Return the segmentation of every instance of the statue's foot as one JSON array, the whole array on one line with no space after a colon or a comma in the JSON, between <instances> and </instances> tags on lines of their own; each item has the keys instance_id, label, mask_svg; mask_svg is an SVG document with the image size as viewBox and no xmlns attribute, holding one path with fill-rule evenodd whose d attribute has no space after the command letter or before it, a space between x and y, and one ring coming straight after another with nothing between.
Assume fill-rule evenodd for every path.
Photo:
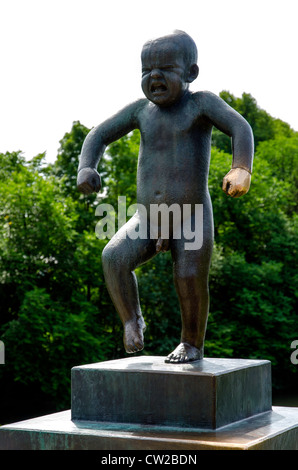
<instances>
[{"instance_id":1,"label":"statue's foot","mask_svg":"<svg viewBox=\"0 0 298 470\"><path fill-rule=\"evenodd\" d=\"M193 346L188 343L184 342L183 342L178 345L178 346L173 352L169 354L165 360L166 363L186 363L198 360L201 360L203 357L203 351Z\"/></svg>"},{"instance_id":2,"label":"statue's foot","mask_svg":"<svg viewBox=\"0 0 298 470\"><path fill-rule=\"evenodd\" d=\"M127 353L134 353L140 351L144 348L144 337L143 333L146 327L143 317L141 317L136 320L132 320L125 323L124 328L124 346Z\"/></svg>"}]
</instances>

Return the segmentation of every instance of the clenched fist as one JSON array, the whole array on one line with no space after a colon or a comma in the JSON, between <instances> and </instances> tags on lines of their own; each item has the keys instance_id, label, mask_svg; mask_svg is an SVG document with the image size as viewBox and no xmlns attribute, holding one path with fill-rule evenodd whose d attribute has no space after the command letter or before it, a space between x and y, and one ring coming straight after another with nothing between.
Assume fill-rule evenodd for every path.
<instances>
[{"instance_id":1,"label":"clenched fist","mask_svg":"<svg viewBox=\"0 0 298 470\"><path fill-rule=\"evenodd\" d=\"M234 168L229 171L223 180L223 184L222 188L224 192L232 197L239 197L247 193L250 187L251 178L251 174L246 170L242 168Z\"/></svg>"},{"instance_id":2,"label":"clenched fist","mask_svg":"<svg viewBox=\"0 0 298 470\"><path fill-rule=\"evenodd\" d=\"M101 188L101 180L100 176L96 170L92 168L83 168L79 171L77 179L77 186L78 190L84 194L90 194L94 192L98 192Z\"/></svg>"}]
</instances>

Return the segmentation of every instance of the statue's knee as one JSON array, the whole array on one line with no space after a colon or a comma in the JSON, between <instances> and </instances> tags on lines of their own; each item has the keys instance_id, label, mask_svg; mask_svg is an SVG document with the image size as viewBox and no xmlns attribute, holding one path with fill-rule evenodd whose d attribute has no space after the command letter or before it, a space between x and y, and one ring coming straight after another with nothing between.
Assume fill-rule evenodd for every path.
<instances>
[{"instance_id":1,"label":"statue's knee","mask_svg":"<svg viewBox=\"0 0 298 470\"><path fill-rule=\"evenodd\" d=\"M127 249L127 245L123 244L115 243L112 241L107 244L103 250L102 255L102 262L104 273L125 274L130 272L134 270L137 264L135 261L136 256Z\"/></svg>"},{"instance_id":2,"label":"statue's knee","mask_svg":"<svg viewBox=\"0 0 298 470\"><path fill-rule=\"evenodd\" d=\"M115 269L117 265L117 256L116 252L115 247L109 244L107 244L103 250L102 255L102 260L103 268L105 271L111 269Z\"/></svg>"}]
</instances>

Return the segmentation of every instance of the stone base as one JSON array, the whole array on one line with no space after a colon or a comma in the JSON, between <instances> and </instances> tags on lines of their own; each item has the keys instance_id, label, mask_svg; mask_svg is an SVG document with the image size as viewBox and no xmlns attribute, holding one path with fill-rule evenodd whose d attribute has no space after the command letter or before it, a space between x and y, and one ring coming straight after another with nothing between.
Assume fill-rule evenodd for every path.
<instances>
[{"instance_id":1,"label":"stone base","mask_svg":"<svg viewBox=\"0 0 298 470\"><path fill-rule=\"evenodd\" d=\"M298 408L272 407L271 398L271 369L269 361L261 361L234 359L206 359L188 364L166 364L163 357L140 356L76 367L72 369L72 406L70 410L0 427L0 450L9 450L153 450L237 450L255 449L260 450L298 450Z\"/></svg>"},{"instance_id":2,"label":"stone base","mask_svg":"<svg viewBox=\"0 0 298 470\"><path fill-rule=\"evenodd\" d=\"M72 368L72 402L71 407L73 420L87 420L104 422L131 423L146 425L158 425L215 429L231 423L270 410L272 405L271 392L271 366L270 361L233 359L209 358L186 364L167 364L164 357L148 356L139 356L80 366Z\"/></svg>"},{"instance_id":3,"label":"stone base","mask_svg":"<svg viewBox=\"0 0 298 470\"><path fill-rule=\"evenodd\" d=\"M119 450L124 451L151 450L164 451L173 450L177 452L182 451L211 450L298 450L298 408L273 407L272 410L242 421L234 423L216 430L209 430L126 424L85 422L72 421L70 410L0 427L0 450Z\"/></svg>"}]
</instances>

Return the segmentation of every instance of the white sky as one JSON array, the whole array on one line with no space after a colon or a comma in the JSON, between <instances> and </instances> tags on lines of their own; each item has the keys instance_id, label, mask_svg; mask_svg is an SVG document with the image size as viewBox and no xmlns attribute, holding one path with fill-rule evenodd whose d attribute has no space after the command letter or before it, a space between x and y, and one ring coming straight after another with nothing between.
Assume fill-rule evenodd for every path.
<instances>
[{"instance_id":1,"label":"white sky","mask_svg":"<svg viewBox=\"0 0 298 470\"><path fill-rule=\"evenodd\" d=\"M289 123L291 127L298 131L298 62L297 58L298 32L297 22L298 0L77 0L0 0L0 152L21 150L28 159L46 150L48 162L55 160L60 139L71 129L73 121L78 120L87 127L95 126L127 104L142 96L140 84L140 54L143 43L151 37L166 34L175 29L182 29L192 36L198 47L200 74L191 87L192 91L209 90L217 94L224 89L239 97L244 92L251 93L261 107L274 117L279 118Z\"/></svg>"}]
</instances>

